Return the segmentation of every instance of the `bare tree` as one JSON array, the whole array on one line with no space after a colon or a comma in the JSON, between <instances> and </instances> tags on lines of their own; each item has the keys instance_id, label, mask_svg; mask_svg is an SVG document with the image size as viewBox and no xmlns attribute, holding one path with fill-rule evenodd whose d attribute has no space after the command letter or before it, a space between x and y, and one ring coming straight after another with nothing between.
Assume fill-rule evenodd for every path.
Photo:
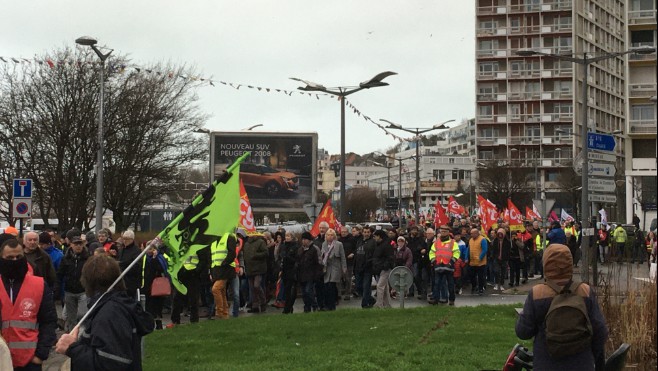
<instances>
[{"instance_id":1,"label":"bare tree","mask_svg":"<svg viewBox=\"0 0 658 371\"><path fill-rule=\"evenodd\" d=\"M0 138L6 145L0 151L0 188L9 191L11 179L19 176L32 178L34 182L33 200L42 218L57 217L61 228L86 227L93 214L96 177L95 167L98 144L98 59L86 49L66 49L54 51L37 59L49 63L10 65L0 65ZM199 111L194 90L200 83L186 77L194 73L185 67L155 66L147 71L128 73L126 57L116 56L107 60L106 88L103 137L105 141L103 206L112 210L119 229L123 229L136 219L144 205L157 198L175 182L180 166L202 158L207 151L206 140L191 133L202 125L205 118ZM10 192L2 192L1 201L5 202ZM7 217L6 210L0 210Z\"/></svg>"},{"instance_id":2,"label":"bare tree","mask_svg":"<svg viewBox=\"0 0 658 371\"><path fill-rule=\"evenodd\" d=\"M504 164L500 164L496 162L491 162L488 166L479 170L479 187L482 193L501 210L507 207L507 199L510 198L517 206L527 204L527 200L529 171L528 170Z\"/></svg>"},{"instance_id":3,"label":"bare tree","mask_svg":"<svg viewBox=\"0 0 658 371\"><path fill-rule=\"evenodd\" d=\"M346 193L346 205L349 221L354 221L359 222L367 219L369 211L376 210L380 204L380 200L377 195L377 191L369 188L357 187L349 189Z\"/></svg>"}]
</instances>

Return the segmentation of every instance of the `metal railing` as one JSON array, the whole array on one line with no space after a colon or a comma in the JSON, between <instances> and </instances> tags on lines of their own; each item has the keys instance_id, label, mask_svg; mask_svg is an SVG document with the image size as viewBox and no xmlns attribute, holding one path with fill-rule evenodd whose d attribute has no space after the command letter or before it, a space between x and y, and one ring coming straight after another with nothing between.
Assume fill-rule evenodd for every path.
<instances>
[{"instance_id":1,"label":"metal railing","mask_svg":"<svg viewBox=\"0 0 658 371\"><path fill-rule=\"evenodd\" d=\"M635 134L647 134L652 133L655 135L657 131L657 123L656 119L638 120L634 120L630 119L629 122L630 133Z\"/></svg>"}]
</instances>

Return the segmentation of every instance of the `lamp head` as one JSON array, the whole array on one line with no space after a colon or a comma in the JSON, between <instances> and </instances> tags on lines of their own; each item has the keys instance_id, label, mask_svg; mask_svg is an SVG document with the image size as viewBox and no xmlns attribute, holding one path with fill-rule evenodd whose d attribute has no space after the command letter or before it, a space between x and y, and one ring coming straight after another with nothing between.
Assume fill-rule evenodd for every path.
<instances>
[{"instance_id":1,"label":"lamp head","mask_svg":"<svg viewBox=\"0 0 658 371\"><path fill-rule=\"evenodd\" d=\"M515 51L515 54L519 56L533 56L538 54L537 52L531 49L520 49Z\"/></svg>"},{"instance_id":2,"label":"lamp head","mask_svg":"<svg viewBox=\"0 0 658 371\"><path fill-rule=\"evenodd\" d=\"M86 46L93 46L97 44L97 40L92 37L88 36L84 36L80 37L75 40L76 44Z\"/></svg>"},{"instance_id":3,"label":"lamp head","mask_svg":"<svg viewBox=\"0 0 658 371\"><path fill-rule=\"evenodd\" d=\"M636 54L650 54L655 52L656 50L656 48L646 45L644 45L636 48L632 48L632 51Z\"/></svg>"}]
</instances>

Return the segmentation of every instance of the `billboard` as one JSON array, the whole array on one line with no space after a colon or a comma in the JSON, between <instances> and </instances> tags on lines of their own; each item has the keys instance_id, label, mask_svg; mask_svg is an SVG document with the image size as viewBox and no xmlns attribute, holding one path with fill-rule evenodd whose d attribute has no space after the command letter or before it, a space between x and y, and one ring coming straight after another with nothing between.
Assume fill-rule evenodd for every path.
<instances>
[{"instance_id":1,"label":"billboard","mask_svg":"<svg viewBox=\"0 0 658 371\"><path fill-rule=\"evenodd\" d=\"M242 132L211 132L211 174L214 179L240 156L246 152L252 153L241 165L240 176L255 212L275 212L279 211L304 212L303 205L315 201L316 193L315 177L316 173L317 133Z\"/></svg>"}]
</instances>

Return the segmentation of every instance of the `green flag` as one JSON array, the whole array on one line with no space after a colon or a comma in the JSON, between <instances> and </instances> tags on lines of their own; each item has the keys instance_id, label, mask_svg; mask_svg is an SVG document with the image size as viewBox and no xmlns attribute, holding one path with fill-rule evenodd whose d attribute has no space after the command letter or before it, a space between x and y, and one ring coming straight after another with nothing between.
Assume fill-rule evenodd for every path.
<instances>
[{"instance_id":1,"label":"green flag","mask_svg":"<svg viewBox=\"0 0 658 371\"><path fill-rule=\"evenodd\" d=\"M223 234L234 231L239 221L240 213L239 170L240 163L251 153L247 152L235 161L203 194L199 196L161 232L158 236L169 249L167 254L168 266L168 272L176 289L186 295L187 289L178 279L178 273L190 256L195 255L200 249L209 248L211 244L219 240Z\"/></svg>"}]
</instances>

